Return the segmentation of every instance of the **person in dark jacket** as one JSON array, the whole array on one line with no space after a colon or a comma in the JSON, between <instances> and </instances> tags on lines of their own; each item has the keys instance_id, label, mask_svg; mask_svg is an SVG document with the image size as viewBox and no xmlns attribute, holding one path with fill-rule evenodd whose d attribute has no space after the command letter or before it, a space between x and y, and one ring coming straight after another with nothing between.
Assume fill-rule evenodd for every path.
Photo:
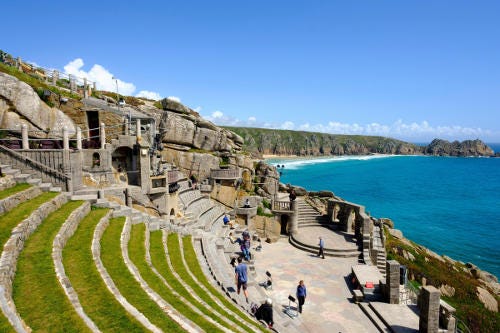
<instances>
[{"instance_id":1,"label":"person in dark jacket","mask_svg":"<svg viewBox=\"0 0 500 333\"><path fill-rule=\"evenodd\" d=\"M264 320L271 329L274 323L273 320L273 315L272 300L268 297L265 302L258 308L255 314L256 319L260 320Z\"/></svg>"},{"instance_id":2,"label":"person in dark jacket","mask_svg":"<svg viewBox=\"0 0 500 333\"><path fill-rule=\"evenodd\" d=\"M307 292L306 287L303 280L299 280L299 286L298 284L296 294L298 301L299 306L298 311L300 313L302 313L302 308L305 302L305 299L307 295Z\"/></svg>"}]
</instances>

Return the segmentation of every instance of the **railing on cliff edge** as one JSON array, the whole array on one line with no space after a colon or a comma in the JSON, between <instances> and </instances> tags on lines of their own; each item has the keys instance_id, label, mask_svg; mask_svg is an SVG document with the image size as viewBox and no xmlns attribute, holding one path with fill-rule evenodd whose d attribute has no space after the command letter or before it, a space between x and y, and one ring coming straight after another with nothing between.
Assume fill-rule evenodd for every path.
<instances>
[{"instance_id":1,"label":"railing on cliff edge","mask_svg":"<svg viewBox=\"0 0 500 333\"><path fill-rule=\"evenodd\" d=\"M76 93L84 97L92 95L92 90L96 90L96 82L90 81L85 78L78 77L74 75L63 73L57 70L40 67L22 61L20 57L15 58L11 55L5 52L0 50L0 62L8 66L16 68L21 72L22 72L40 80L41 82L45 82L46 84L68 90L72 93Z\"/></svg>"},{"instance_id":2,"label":"railing on cliff edge","mask_svg":"<svg viewBox=\"0 0 500 333\"><path fill-rule=\"evenodd\" d=\"M67 175L49 167L42 163L36 161L32 159L2 145L0 145L0 154L6 155L11 159L13 166L16 166L18 162L22 165L30 168L37 172L46 176L45 178L49 178L54 185L59 185L63 186L65 191L72 191L72 182L71 177ZM1 160L4 160L3 156Z\"/></svg>"}]
</instances>

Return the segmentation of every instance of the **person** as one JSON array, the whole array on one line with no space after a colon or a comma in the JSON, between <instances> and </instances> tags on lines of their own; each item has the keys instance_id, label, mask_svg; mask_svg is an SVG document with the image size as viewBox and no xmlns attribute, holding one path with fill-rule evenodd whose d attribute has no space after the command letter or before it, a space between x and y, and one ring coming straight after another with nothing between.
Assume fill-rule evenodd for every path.
<instances>
[{"instance_id":1,"label":"person","mask_svg":"<svg viewBox=\"0 0 500 333\"><path fill-rule=\"evenodd\" d=\"M251 258L250 247L251 247L250 240L250 234L246 229L242 234L242 239L239 238L235 241L240 245L240 249L246 261L247 261Z\"/></svg>"},{"instance_id":2,"label":"person","mask_svg":"<svg viewBox=\"0 0 500 333\"><path fill-rule=\"evenodd\" d=\"M238 256L237 262L238 260L238 264L235 269L235 280L237 287L237 292L238 296L240 294L240 290L243 289L243 292L246 298L246 302L248 303L247 279L247 266L242 262L242 258Z\"/></svg>"},{"instance_id":3,"label":"person","mask_svg":"<svg viewBox=\"0 0 500 333\"><path fill-rule=\"evenodd\" d=\"M307 292L306 287L303 280L300 280L299 282L299 286L298 284L296 294L298 301L299 307L298 309L299 313L302 313L302 308L305 302L305 299L307 295Z\"/></svg>"},{"instance_id":4,"label":"person","mask_svg":"<svg viewBox=\"0 0 500 333\"><path fill-rule=\"evenodd\" d=\"M244 208L250 208L250 200L247 198L245 201Z\"/></svg>"},{"instance_id":5,"label":"person","mask_svg":"<svg viewBox=\"0 0 500 333\"><path fill-rule=\"evenodd\" d=\"M272 301L270 298L267 298L265 302L256 310L255 315L255 316L257 320L264 320L270 329L273 325L274 324L273 320L273 316Z\"/></svg>"},{"instance_id":6,"label":"person","mask_svg":"<svg viewBox=\"0 0 500 333\"><path fill-rule=\"evenodd\" d=\"M295 189L292 189L289 195L289 197L290 201L294 201L296 198L296 194L294 190Z\"/></svg>"},{"instance_id":7,"label":"person","mask_svg":"<svg viewBox=\"0 0 500 333\"><path fill-rule=\"evenodd\" d=\"M225 226L229 225L229 226L232 230L233 224L234 223L232 223L228 214L225 214L223 218L223 222Z\"/></svg>"},{"instance_id":8,"label":"person","mask_svg":"<svg viewBox=\"0 0 500 333\"><path fill-rule=\"evenodd\" d=\"M317 255L319 258L320 256L324 259L325 259L324 254L324 240L321 238L323 237L319 237L319 251Z\"/></svg>"}]
</instances>

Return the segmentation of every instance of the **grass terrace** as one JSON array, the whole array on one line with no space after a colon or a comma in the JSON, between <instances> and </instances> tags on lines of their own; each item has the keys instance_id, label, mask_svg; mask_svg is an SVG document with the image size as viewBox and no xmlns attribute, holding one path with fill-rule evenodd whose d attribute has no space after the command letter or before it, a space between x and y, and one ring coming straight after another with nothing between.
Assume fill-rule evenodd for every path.
<instances>
[{"instance_id":1,"label":"grass terrace","mask_svg":"<svg viewBox=\"0 0 500 333\"><path fill-rule=\"evenodd\" d=\"M197 256L192 243L192 238L189 234L182 239L182 249L187 266L187 268L197 279L190 282L192 284L198 286L201 284L227 308L233 313L238 314L240 325L244 327L245 330L249 329L248 325L255 326L255 321L237 307L235 306L233 302L229 300L208 281L200 266ZM179 238L175 233L168 236L172 238L167 244L171 244L174 242L174 238ZM233 321L235 320L231 316L227 316ZM246 325L243 325L242 321L246 321ZM174 250L169 247L169 251Z\"/></svg>"},{"instance_id":2,"label":"grass terrace","mask_svg":"<svg viewBox=\"0 0 500 333\"><path fill-rule=\"evenodd\" d=\"M72 201L65 204L46 218L26 242L17 264L17 271L13 285L13 298L21 318L36 332L89 332L89 329L78 315L61 287L55 273L52 257L52 243L54 238L62 225L73 211L82 204L82 201ZM29 214L28 209L25 214Z\"/></svg>"},{"instance_id":3,"label":"grass terrace","mask_svg":"<svg viewBox=\"0 0 500 333\"><path fill-rule=\"evenodd\" d=\"M223 331L205 318L204 314L210 317L215 317L213 314L196 301L196 299L183 288L180 283L176 283L176 287L182 287L182 289L170 288L164 284L160 277L154 273L145 260L146 253L145 242L145 228L144 224L137 224L132 226L131 235L129 245L129 255L134 264L138 269L142 277L154 291L160 295L163 299L178 311L182 315L196 324L205 331L210 332L221 332ZM188 306L176 295L171 290L175 290L192 304L196 306L201 310L203 314L197 313ZM155 247L150 256L156 257L161 255L162 249ZM170 279L171 275L169 278L164 277L169 283L174 281L175 278ZM164 267L158 270L163 271Z\"/></svg>"},{"instance_id":4,"label":"grass terrace","mask_svg":"<svg viewBox=\"0 0 500 333\"><path fill-rule=\"evenodd\" d=\"M155 325L166 332L185 332L180 326L165 314L163 310L154 301L150 299L147 293L142 289L140 284L135 280L125 264L122 258L120 243L121 232L125 221L125 217L120 217L111 219L108 227L104 232L101 242L101 258L104 266L122 295L134 306L141 312Z\"/></svg>"},{"instance_id":5,"label":"grass terrace","mask_svg":"<svg viewBox=\"0 0 500 333\"><path fill-rule=\"evenodd\" d=\"M14 186L1 191L0 192L0 200L2 200L11 196L17 193L25 190L31 187L31 185L27 183L19 183Z\"/></svg>"},{"instance_id":6,"label":"grass terrace","mask_svg":"<svg viewBox=\"0 0 500 333\"><path fill-rule=\"evenodd\" d=\"M107 288L98 271L94 263L91 249L94 231L98 223L107 213L109 209L96 208L92 210L80 223L75 233L68 241L63 251L63 262L66 273L74 289L78 295L81 304L85 312L99 328L104 332L143 332L145 329L142 324L126 311Z\"/></svg>"}]
</instances>

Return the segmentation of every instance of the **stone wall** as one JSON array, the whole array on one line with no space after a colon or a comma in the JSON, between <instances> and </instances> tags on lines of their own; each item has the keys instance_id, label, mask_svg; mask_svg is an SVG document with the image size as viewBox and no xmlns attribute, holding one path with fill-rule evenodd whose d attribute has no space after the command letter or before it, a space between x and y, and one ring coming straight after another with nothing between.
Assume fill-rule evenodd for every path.
<instances>
[{"instance_id":1,"label":"stone wall","mask_svg":"<svg viewBox=\"0 0 500 333\"><path fill-rule=\"evenodd\" d=\"M30 187L30 188L12 195L10 197L0 200L0 215L5 213L9 211L14 208L21 203L29 200L42 193L42 190L38 187Z\"/></svg>"},{"instance_id":2,"label":"stone wall","mask_svg":"<svg viewBox=\"0 0 500 333\"><path fill-rule=\"evenodd\" d=\"M0 297L2 310L9 321L15 327L24 327L23 331L28 330L16 310L15 305L12 299L12 284L14 279L18 258L20 253L24 247L24 243L48 215L58 209L68 201L66 194L61 194L48 202L43 204L35 210L17 226L13 230L9 239L6 243L0 259L0 286L2 290L2 297Z\"/></svg>"}]
</instances>

